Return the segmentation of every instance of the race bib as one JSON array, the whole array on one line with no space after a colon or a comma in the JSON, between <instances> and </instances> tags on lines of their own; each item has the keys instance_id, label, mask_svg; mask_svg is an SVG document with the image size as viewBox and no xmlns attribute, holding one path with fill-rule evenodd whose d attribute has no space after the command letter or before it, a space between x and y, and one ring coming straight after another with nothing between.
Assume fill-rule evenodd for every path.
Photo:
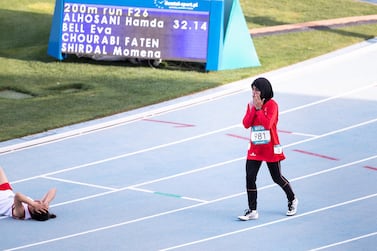
<instances>
[{"instance_id":1,"label":"race bib","mask_svg":"<svg viewBox=\"0 0 377 251\"><path fill-rule=\"evenodd\" d=\"M274 148L274 154L282 154L283 152L283 147L280 145L275 145Z\"/></svg>"},{"instance_id":2,"label":"race bib","mask_svg":"<svg viewBox=\"0 0 377 251\"><path fill-rule=\"evenodd\" d=\"M270 131L265 129L263 126L253 126L251 132L251 139L252 143L257 145L262 144L268 144L270 141L271 140Z\"/></svg>"}]
</instances>

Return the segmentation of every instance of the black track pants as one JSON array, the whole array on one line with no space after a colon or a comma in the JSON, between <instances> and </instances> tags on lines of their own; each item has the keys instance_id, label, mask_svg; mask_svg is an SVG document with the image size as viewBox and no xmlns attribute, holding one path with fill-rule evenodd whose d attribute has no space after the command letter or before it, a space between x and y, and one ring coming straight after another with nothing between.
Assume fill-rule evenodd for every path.
<instances>
[{"instance_id":1,"label":"black track pants","mask_svg":"<svg viewBox=\"0 0 377 251\"><path fill-rule=\"evenodd\" d=\"M256 183L257 175L261 166L262 161L251 160L247 160L246 165L246 185L248 198L249 210L257 210L257 190ZM271 176L274 182L280 186L286 194L288 201L294 200L295 196L288 180L281 174L281 170L280 162L266 162Z\"/></svg>"}]
</instances>

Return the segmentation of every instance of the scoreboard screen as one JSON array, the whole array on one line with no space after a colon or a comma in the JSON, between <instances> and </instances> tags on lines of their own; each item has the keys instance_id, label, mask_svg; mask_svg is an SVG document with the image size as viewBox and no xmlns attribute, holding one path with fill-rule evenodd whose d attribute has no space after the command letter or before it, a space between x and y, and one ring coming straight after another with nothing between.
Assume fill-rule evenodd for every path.
<instances>
[{"instance_id":1,"label":"scoreboard screen","mask_svg":"<svg viewBox=\"0 0 377 251\"><path fill-rule=\"evenodd\" d=\"M239 0L55 0L55 7L52 22L47 54L59 60L64 60L69 54L101 60L116 61L129 58L157 62L164 60L204 63L206 71L232 69L259 66L260 64Z\"/></svg>"},{"instance_id":2,"label":"scoreboard screen","mask_svg":"<svg viewBox=\"0 0 377 251\"><path fill-rule=\"evenodd\" d=\"M60 45L62 54L74 54L82 56L101 56L135 58L150 60L170 60L200 62L207 62L209 23L210 15L208 11L201 11L124 6L75 3L65 1L63 6Z\"/></svg>"}]
</instances>

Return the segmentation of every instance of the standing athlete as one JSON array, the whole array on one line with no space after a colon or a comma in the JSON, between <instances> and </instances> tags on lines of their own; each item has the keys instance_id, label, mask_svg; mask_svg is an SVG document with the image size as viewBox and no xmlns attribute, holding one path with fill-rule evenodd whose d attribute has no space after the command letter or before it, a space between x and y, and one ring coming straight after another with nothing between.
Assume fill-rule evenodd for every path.
<instances>
[{"instance_id":1,"label":"standing athlete","mask_svg":"<svg viewBox=\"0 0 377 251\"><path fill-rule=\"evenodd\" d=\"M285 159L279 140L277 131L278 115L278 105L273 99L273 90L269 81L265 78L258 78L251 84L253 101L247 105L247 109L243 119L243 124L246 129L251 128L251 132L250 143L247 155L246 166L246 185L249 209L245 210L244 215L237 217L241 220L247 220L258 219L259 215L257 211L257 188L256 183L257 175L263 161L266 163L273 181L280 186L285 193L288 200L288 210L286 214L289 216L295 215L297 211L298 199L296 198L288 180L281 174L281 166L280 162Z\"/></svg>"}]
</instances>

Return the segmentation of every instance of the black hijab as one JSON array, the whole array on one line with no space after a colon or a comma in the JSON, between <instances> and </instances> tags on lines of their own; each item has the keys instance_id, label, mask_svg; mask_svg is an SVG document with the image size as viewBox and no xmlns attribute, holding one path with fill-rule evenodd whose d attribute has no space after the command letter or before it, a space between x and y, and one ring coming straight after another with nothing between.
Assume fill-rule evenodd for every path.
<instances>
[{"instance_id":1,"label":"black hijab","mask_svg":"<svg viewBox=\"0 0 377 251\"><path fill-rule=\"evenodd\" d=\"M265 103L271 99L273 98L273 91L271 83L265 78L261 77L254 80L254 81L251 85L251 87L255 86L261 93L260 97L262 98L260 99L264 99L264 103Z\"/></svg>"}]
</instances>

